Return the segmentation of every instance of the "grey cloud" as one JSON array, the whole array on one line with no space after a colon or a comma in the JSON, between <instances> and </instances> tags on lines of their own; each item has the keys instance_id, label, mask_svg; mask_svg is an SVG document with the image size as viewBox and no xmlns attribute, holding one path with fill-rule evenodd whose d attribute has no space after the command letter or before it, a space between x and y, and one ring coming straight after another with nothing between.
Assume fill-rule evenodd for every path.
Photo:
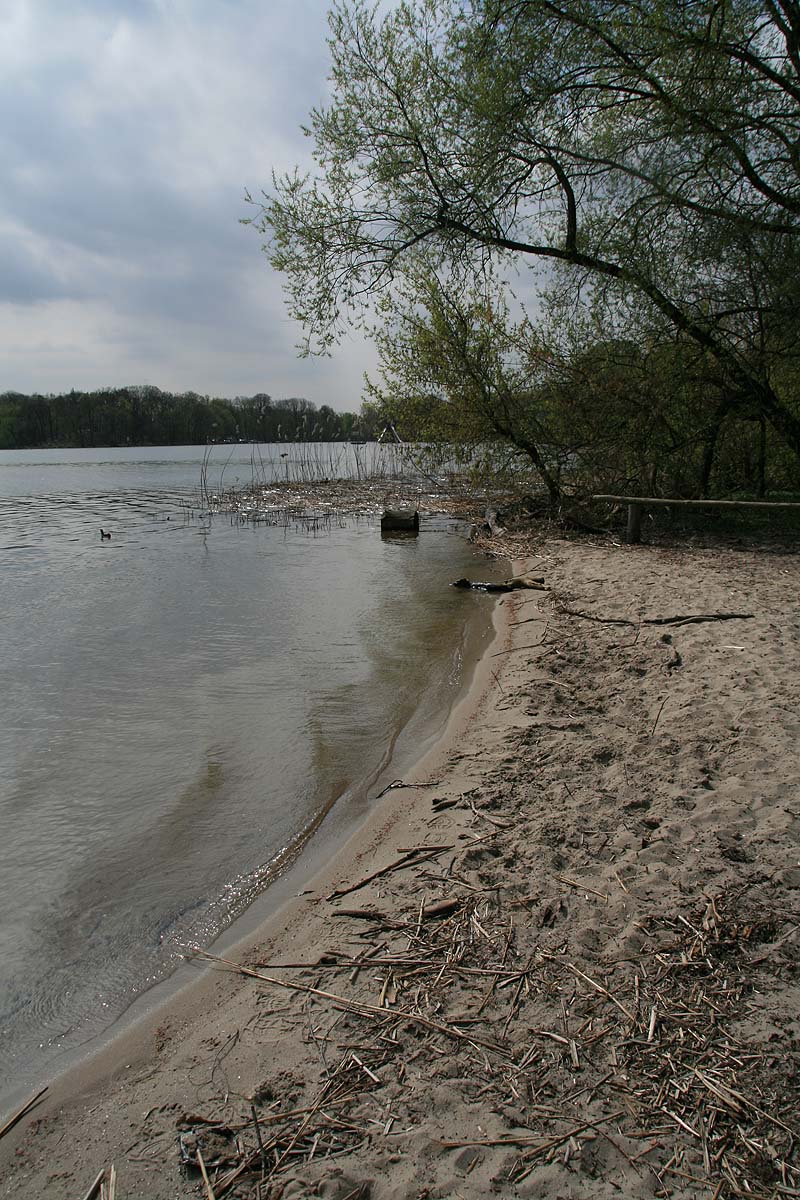
<instances>
[{"instance_id":1,"label":"grey cloud","mask_svg":"<svg viewBox=\"0 0 800 1200\"><path fill-rule=\"evenodd\" d=\"M63 386L114 383L115 362L128 379L132 373L174 388L307 393L310 399L355 402L363 356L356 343L337 361L297 362L294 347L300 336L283 312L278 281L260 251L260 237L238 223L248 212L243 193L269 183L271 168L285 169L309 153L298 126L324 94L327 57L324 41L326 0L268 4L263 0L195 0L186 5L143 0L75 0L68 6L40 0L27 6L35 34L0 48L0 155L5 175L0 201L0 297L19 307L39 305L37 322L19 317L13 358L15 378L0 378L0 387L37 388L36 372L46 372L49 387L58 386L58 346L72 347L62 366L66 375L77 362L103 379L65 377ZM55 325L50 339L46 323L69 320L69 338ZM214 378L213 385L192 376L195 368ZM31 351L26 369L25 338L30 329ZM75 301L68 311L52 301ZM46 362L41 344L54 347Z\"/></svg>"},{"instance_id":2,"label":"grey cloud","mask_svg":"<svg viewBox=\"0 0 800 1200\"><path fill-rule=\"evenodd\" d=\"M18 236L12 233L0 233L0 301L27 305L45 300L51 300L68 296L77 297L83 294L83 289L66 287L56 276L54 272L41 263L20 240Z\"/></svg>"}]
</instances>

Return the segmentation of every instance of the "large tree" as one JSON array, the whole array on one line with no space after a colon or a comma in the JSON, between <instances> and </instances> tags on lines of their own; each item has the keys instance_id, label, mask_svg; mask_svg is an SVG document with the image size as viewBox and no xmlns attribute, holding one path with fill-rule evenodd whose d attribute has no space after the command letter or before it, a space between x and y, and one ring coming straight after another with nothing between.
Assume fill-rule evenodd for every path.
<instances>
[{"instance_id":1,"label":"large tree","mask_svg":"<svg viewBox=\"0 0 800 1200\"><path fill-rule=\"evenodd\" d=\"M693 347L714 365L717 416L731 411L766 420L800 454L800 416L786 363L797 341L800 200L800 10L795 0L476 0L415 0L384 14L357 1L338 5L331 13L332 99L309 120L317 170L277 179L256 216L274 266L284 272L291 311L304 325L306 350L329 350L346 322L364 320L376 298L424 272L482 274L489 259L546 264L549 286L592 303L620 333L675 339Z\"/></svg>"}]
</instances>

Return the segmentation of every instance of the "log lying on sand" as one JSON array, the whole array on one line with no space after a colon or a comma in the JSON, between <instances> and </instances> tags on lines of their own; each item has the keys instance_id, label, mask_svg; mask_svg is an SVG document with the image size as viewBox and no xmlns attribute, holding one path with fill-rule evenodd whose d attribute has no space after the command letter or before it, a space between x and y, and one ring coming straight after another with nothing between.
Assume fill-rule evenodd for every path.
<instances>
[{"instance_id":1,"label":"log lying on sand","mask_svg":"<svg viewBox=\"0 0 800 1200\"><path fill-rule=\"evenodd\" d=\"M381 519L381 532L408 532L419 533L419 512L414 510L396 510L386 509Z\"/></svg>"},{"instance_id":2,"label":"log lying on sand","mask_svg":"<svg viewBox=\"0 0 800 1200\"><path fill-rule=\"evenodd\" d=\"M518 576L502 582L489 582L471 581L465 578L461 578L453 582L454 587L492 592L508 592L519 589L546 590L543 577Z\"/></svg>"}]
</instances>

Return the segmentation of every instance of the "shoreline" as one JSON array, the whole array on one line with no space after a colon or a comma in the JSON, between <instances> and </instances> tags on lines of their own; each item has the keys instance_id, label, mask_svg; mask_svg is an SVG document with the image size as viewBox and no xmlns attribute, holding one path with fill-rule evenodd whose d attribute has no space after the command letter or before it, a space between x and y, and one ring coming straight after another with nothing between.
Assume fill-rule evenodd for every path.
<instances>
[{"instance_id":1,"label":"shoreline","mask_svg":"<svg viewBox=\"0 0 800 1200\"><path fill-rule=\"evenodd\" d=\"M508 594L494 605L502 633L481 659L465 703L452 713L443 738L372 811L358 833L272 923L208 976L194 1022L176 1014L144 1031L126 1061L84 1077L83 1094L53 1093L0 1142L3 1197L83 1195L102 1168L116 1167L121 1197L166 1200L179 1196L399 1200L412 1197L571 1196L579 1200L631 1196L776 1196L800 1184L797 1156L800 873L797 740L800 560L794 554L510 539L496 548L544 576L549 592Z\"/></svg>"},{"instance_id":2,"label":"shoreline","mask_svg":"<svg viewBox=\"0 0 800 1200\"><path fill-rule=\"evenodd\" d=\"M347 848L369 816L369 808L374 802L373 792L388 784L397 770L410 769L444 738L453 714L468 701L477 671L495 634L493 614L465 613L461 625L461 638L452 653L463 657L461 679L441 712L443 684L429 690L422 716L418 710L393 732L382 761L347 786L276 858L270 881L240 915L206 948L222 954L241 952L271 924L282 922L282 914L296 894L324 870L324 863ZM92 1036L88 1043L63 1051L54 1065L28 1074L23 1082L6 1093L0 1107L0 1126L40 1085L51 1097L56 1091L69 1093L71 1084L61 1087L62 1081L100 1078L107 1066L95 1068L91 1064L123 1061L128 1038L139 1039L139 1026L149 1027L172 1007L193 1004L193 993L204 984L197 976L197 967L185 962L146 990L139 993L102 1033ZM428 748L420 752L414 746L420 742Z\"/></svg>"},{"instance_id":3,"label":"shoreline","mask_svg":"<svg viewBox=\"0 0 800 1200\"><path fill-rule=\"evenodd\" d=\"M143 966L125 991L121 987L107 995L98 994L104 990L105 973L115 970L116 943L109 937L95 939L94 961L90 961L90 968L96 968L92 973L84 972L79 960L64 968L63 975L67 986L61 988L61 993L55 993L57 1000L63 992L69 998L69 988L81 989L86 1000L80 1015L86 1018L84 1024L71 1017L78 1008L73 1005L67 1016L58 1023L59 1010L56 1009L54 1018L48 1010L41 1016L44 1004L40 1003L37 1009L19 983L21 998L17 1011L13 1011L14 996L8 1006L9 1020L5 1026L4 1062L8 1070L0 1071L0 1125L4 1116L36 1088L63 1074L75 1062L81 1060L152 1006L157 994L159 1004L175 990L174 972L172 969L181 949L191 941L213 936L213 944L231 945L230 929L249 920L241 914L242 902L238 900L239 894L252 896L254 887L247 876L238 876L242 861L249 864L252 861L240 854L228 858L234 863L225 877L225 887L229 878L232 881L230 902L221 887L219 892L212 892L212 884L201 878L196 891L189 892L190 902L202 894L205 885L212 897L208 907L212 917L203 920L200 933L187 936L183 926L181 944L176 946L177 936L166 939L167 952L173 956L162 971L161 962L168 956L156 959L157 950L148 959L142 955ZM432 630L439 646L434 648L436 661L435 670L431 662L413 672L414 687L399 679L402 700L393 701L391 688L383 684L383 694L388 693L388 702L383 702L378 693L378 707L373 702L374 692L360 686L360 695L352 702L345 696L351 713L353 704L364 712L367 729L375 729L377 735L367 740L356 725L351 740L357 749L338 755L330 752L325 737L318 734L308 753L308 783L296 789L300 814L312 813L306 827L316 822L317 826L327 824L328 830L333 829L333 841L341 841L341 829L347 822L356 822L376 775L385 769L386 761L394 755L398 736L402 745L406 729L418 721L413 705L418 704L422 694L426 709L437 706L435 715L438 719L440 708L446 710L464 685L460 681L462 661L464 680L472 669L470 665L472 654L477 653L474 642L480 642L481 630L489 625L484 613L477 613L477 603L462 605L460 595L445 596L444 605L439 613L438 594L442 592L442 584L457 574L456 564L476 558L460 534L454 534L452 543L438 530L435 537L424 539L441 550L433 553L437 566L441 556L454 558L453 576L446 570L426 569L423 597L427 589L428 601L420 611L421 628ZM44 933L41 940L50 953L40 953L42 983L46 985L53 969L61 966L58 957L61 941L66 941L77 924L79 933L71 935L76 957L80 950L78 939L84 927L79 921L84 908L90 905L94 897L87 897L85 887L73 908L77 917L68 923L66 917L59 922L60 906L53 905L47 920L42 919L42 929L49 931L54 926L56 931L46 939ZM291 864L306 848L309 838L272 836L272 823L268 818L259 827L264 826L258 844L253 838L254 875L263 873L255 856L261 851L266 859L271 856L272 868L270 874L273 883L280 884L280 878L287 873L286 856ZM269 769L261 772L260 780L266 781L263 791L274 794L273 806L279 815L295 812L295 806L287 802L286 774L273 783ZM20 965L29 943L36 949L36 938L17 938L22 952L13 960L13 968L8 966L15 983L26 978ZM391 680L391 672L381 672L368 654L363 668L357 667L355 673L371 684L373 679L380 682L386 673ZM231 752L231 762L249 761L248 752L254 739L257 747L260 738L253 739L252 728L249 724L244 727L251 731L248 742L242 742L235 760ZM204 838L204 845L210 847L205 860L213 867L215 859L220 857L215 838ZM289 845L288 855L285 854L276 880L272 850ZM238 901L239 915L218 935L223 917L227 917L234 905ZM403 641L416 645L432 635L394 637L402 651ZM161 938L161 926L152 925L155 932L151 934L150 926L145 931L155 946ZM179 846L174 856L178 869L182 867L181 856L186 860L186 845ZM280 831L294 832L288 818L275 821ZM170 917L174 914L177 927L184 910L179 907L169 910ZM24 888L15 889L20 898L20 908L28 902ZM230 819L227 803L221 811L221 819ZM260 896L247 909L262 908ZM379 724L371 718L376 711L383 714ZM87 863L87 874L94 874L95 863ZM203 845L198 837L194 844L202 851ZM268 707L266 718L261 720L262 726L270 719ZM142 869L136 873L141 880L146 874ZM347 720L348 708L343 708L344 720ZM184 984L190 972L183 970ZM147 986L156 979L155 989ZM12 951L18 948L11 938ZM213 745L212 729L208 745ZM446 630L447 638L437 636ZM273 754L265 760L269 766ZM36 1001L39 993L30 993ZM44 986L39 990L48 997ZM148 800L152 794L148 789L146 796ZM254 770L251 777L259 780ZM264 753L258 761L265 762ZM366 615L373 620L374 612ZM223 875L220 869L215 879ZM337 693L329 693L337 700ZM202 923L195 921L195 929ZM113 1024L108 1024L113 1013ZM23 1018L17 1022L17 1013ZM260 849L265 842L267 849ZM210 939L202 944L210 945ZM44 1022L50 1018L49 1026Z\"/></svg>"},{"instance_id":4,"label":"shoreline","mask_svg":"<svg viewBox=\"0 0 800 1200\"><path fill-rule=\"evenodd\" d=\"M424 727L415 713L393 739L385 761L372 773L353 785L343 813L337 800L327 808L317 824L260 896L214 942L208 952L242 957L263 943L291 935L293 923L304 920L305 893L325 889L339 864L361 859L365 853L364 843L374 844L373 826L400 821L404 807L389 779L401 767L414 773L446 751L452 737L473 714L485 690L485 666L492 647L501 636L496 602L488 619L465 616L463 644L468 650L463 681L444 716L429 699ZM34 1094L43 1097L24 1119L47 1120L54 1111L80 1102L83 1096L115 1080L119 1072L133 1069L163 1043L165 1023L186 1027L201 1020L209 1005L219 1003L217 978L212 967L203 964L202 950L194 960L190 958L177 970L134 999L107 1031L92 1040L91 1048L68 1051L64 1065L52 1072L43 1071L42 1088L18 1088L8 1103L8 1111L0 1115L0 1125ZM414 737L427 745L419 754L406 743ZM13 1140L12 1132L0 1144L0 1164L9 1140ZM479 646L478 624L487 627ZM374 788L379 795L369 797Z\"/></svg>"}]
</instances>

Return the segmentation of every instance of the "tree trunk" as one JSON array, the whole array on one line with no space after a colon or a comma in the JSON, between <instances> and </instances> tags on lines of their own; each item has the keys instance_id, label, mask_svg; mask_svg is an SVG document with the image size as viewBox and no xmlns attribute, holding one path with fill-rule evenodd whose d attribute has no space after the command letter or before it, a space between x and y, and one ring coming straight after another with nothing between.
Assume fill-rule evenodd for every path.
<instances>
[{"instance_id":1,"label":"tree trunk","mask_svg":"<svg viewBox=\"0 0 800 1200\"><path fill-rule=\"evenodd\" d=\"M505 424L494 415L491 420L497 433L528 455L536 468L548 492L551 505L554 509L560 504L562 496L559 482L546 465L543 456L536 443L515 434L510 426Z\"/></svg>"},{"instance_id":2,"label":"tree trunk","mask_svg":"<svg viewBox=\"0 0 800 1200\"><path fill-rule=\"evenodd\" d=\"M761 417L766 419L780 437L792 450L800 458L800 418L783 403L768 384L754 386L752 397L756 402L757 410Z\"/></svg>"},{"instance_id":3,"label":"tree trunk","mask_svg":"<svg viewBox=\"0 0 800 1200\"><path fill-rule=\"evenodd\" d=\"M707 498L711 474L713 467L715 453L720 431L731 406L730 401L726 400L718 405L705 439L699 493L699 498Z\"/></svg>"}]
</instances>

